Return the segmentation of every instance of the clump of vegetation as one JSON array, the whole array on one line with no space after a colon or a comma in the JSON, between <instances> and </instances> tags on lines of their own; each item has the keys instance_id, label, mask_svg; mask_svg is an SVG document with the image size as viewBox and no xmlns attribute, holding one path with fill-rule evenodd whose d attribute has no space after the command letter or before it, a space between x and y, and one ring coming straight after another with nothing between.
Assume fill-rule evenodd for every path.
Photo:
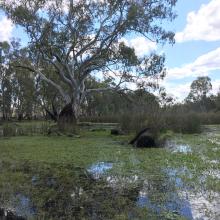
<instances>
[{"instance_id":1,"label":"clump of vegetation","mask_svg":"<svg viewBox=\"0 0 220 220\"><path fill-rule=\"evenodd\" d=\"M211 111L207 112L197 113L197 115L200 119L202 123L203 124L205 125L220 124L220 111Z\"/></svg>"},{"instance_id":2,"label":"clump of vegetation","mask_svg":"<svg viewBox=\"0 0 220 220\"><path fill-rule=\"evenodd\" d=\"M190 112L192 113L186 113L180 114L182 113L177 113L165 116L165 120L166 128L171 130L175 132L182 133L190 133L188 134L195 133L200 133L201 131L201 119L196 113Z\"/></svg>"},{"instance_id":3,"label":"clump of vegetation","mask_svg":"<svg viewBox=\"0 0 220 220\"><path fill-rule=\"evenodd\" d=\"M1 135L6 137L13 136L26 136L41 135L39 134L45 135L47 134L50 127L55 125L50 121L25 121L21 123L10 121L12 122L8 121L10 122L6 122L0 127L2 135L1 133Z\"/></svg>"},{"instance_id":4,"label":"clump of vegetation","mask_svg":"<svg viewBox=\"0 0 220 220\"><path fill-rule=\"evenodd\" d=\"M16 136L16 127L15 123L14 125L10 123L4 123L1 128L2 128L2 135L6 137L9 136ZM20 132L20 136L22 133L23 132Z\"/></svg>"}]
</instances>

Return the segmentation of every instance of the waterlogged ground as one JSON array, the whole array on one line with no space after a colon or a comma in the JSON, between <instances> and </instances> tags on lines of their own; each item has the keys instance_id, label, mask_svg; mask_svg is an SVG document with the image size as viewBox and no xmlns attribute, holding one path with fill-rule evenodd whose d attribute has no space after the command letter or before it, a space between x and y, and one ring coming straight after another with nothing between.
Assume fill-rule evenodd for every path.
<instances>
[{"instance_id":1,"label":"waterlogged ground","mask_svg":"<svg viewBox=\"0 0 220 220\"><path fill-rule=\"evenodd\" d=\"M18 216L22 216L28 219L93 219L179 219L220 219L220 126L206 126L203 133L198 135L185 135L175 134L167 143L165 148L158 149L135 149L128 145L129 136L121 136L117 137L111 136L109 131L94 131L82 130L79 137L49 136L43 135L39 132L31 132L27 137L23 131L21 136L18 129L11 138L9 133L0 139L0 215L2 209L10 211ZM23 127L29 127L25 123Z\"/></svg>"}]
</instances>

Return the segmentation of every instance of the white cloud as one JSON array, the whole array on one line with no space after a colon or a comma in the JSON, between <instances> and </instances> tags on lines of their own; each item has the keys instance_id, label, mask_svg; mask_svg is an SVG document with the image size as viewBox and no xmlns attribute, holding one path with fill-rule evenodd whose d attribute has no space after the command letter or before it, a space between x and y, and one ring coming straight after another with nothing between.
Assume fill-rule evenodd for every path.
<instances>
[{"instance_id":1,"label":"white cloud","mask_svg":"<svg viewBox=\"0 0 220 220\"><path fill-rule=\"evenodd\" d=\"M60 8L63 12L67 13L69 10L69 1L65 0L63 0L60 5L60 1L59 3L59 7L62 7ZM51 8L49 7L55 7L56 9L57 5L57 1L55 0L48 0L46 3L45 7L47 10ZM77 2L79 1L75 1L73 2Z\"/></svg>"},{"instance_id":2,"label":"white cloud","mask_svg":"<svg viewBox=\"0 0 220 220\"><path fill-rule=\"evenodd\" d=\"M189 93L190 92L190 88L191 82L186 83L182 84L176 83L172 83L165 81L164 81L160 84L163 85L165 88L167 93L170 95L174 96L177 100L177 101L181 101L184 100Z\"/></svg>"},{"instance_id":3,"label":"white cloud","mask_svg":"<svg viewBox=\"0 0 220 220\"><path fill-rule=\"evenodd\" d=\"M0 21L0 41L9 41L10 38L12 33L13 28L13 24L11 20L10 20L5 17L3 17Z\"/></svg>"},{"instance_id":4,"label":"white cloud","mask_svg":"<svg viewBox=\"0 0 220 220\"><path fill-rule=\"evenodd\" d=\"M190 12L187 16L187 24L183 31L182 32L178 32L175 37L177 42L183 42L193 40L215 41L220 40L220 0L212 0L207 4L203 4L198 11L194 11Z\"/></svg>"},{"instance_id":5,"label":"white cloud","mask_svg":"<svg viewBox=\"0 0 220 220\"><path fill-rule=\"evenodd\" d=\"M210 52L199 57L193 62L182 66L183 67L178 67L170 69L168 69L168 73L166 79L162 83L162 85L166 88L167 92L172 94L180 100L180 101L184 99L188 94L190 90L190 88L191 82L184 83L174 82L173 82L169 80L181 79L189 77L207 76L208 75L213 71L220 70L220 47ZM215 94L219 91L220 85L220 79L213 79L212 82L213 88L212 93Z\"/></svg>"},{"instance_id":6,"label":"white cloud","mask_svg":"<svg viewBox=\"0 0 220 220\"><path fill-rule=\"evenodd\" d=\"M192 63L181 66L183 67L179 67L173 68L168 70L168 73L167 78L170 79L179 79L183 78L190 77L202 76L210 74L210 72L216 70L220 70L220 47L215 50L203 55L199 57Z\"/></svg>"},{"instance_id":7,"label":"white cloud","mask_svg":"<svg viewBox=\"0 0 220 220\"><path fill-rule=\"evenodd\" d=\"M182 101L186 98L190 91L190 86L192 82L188 82L183 84L177 83L173 83L165 81L164 81L160 84L163 85L166 89L167 93L177 98L177 101ZM212 89L211 93L213 94L217 94L220 90L220 79L215 79L217 80L212 80Z\"/></svg>"},{"instance_id":8,"label":"white cloud","mask_svg":"<svg viewBox=\"0 0 220 220\"><path fill-rule=\"evenodd\" d=\"M127 40L129 39L122 38L121 41L122 41L128 46L134 48L137 56L141 57L147 54L148 54L153 51L156 50L157 46L156 43L149 40L148 40L144 37L139 36L139 37L134 38Z\"/></svg>"},{"instance_id":9,"label":"white cloud","mask_svg":"<svg viewBox=\"0 0 220 220\"><path fill-rule=\"evenodd\" d=\"M213 80L212 83L212 93L214 94L218 94L216 93L220 92L220 79L216 79L218 80Z\"/></svg>"}]
</instances>

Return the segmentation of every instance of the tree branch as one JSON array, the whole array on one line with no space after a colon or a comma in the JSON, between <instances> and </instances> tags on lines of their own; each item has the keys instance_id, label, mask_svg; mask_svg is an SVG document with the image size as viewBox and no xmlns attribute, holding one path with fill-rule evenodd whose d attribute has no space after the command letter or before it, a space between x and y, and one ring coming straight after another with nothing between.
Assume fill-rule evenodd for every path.
<instances>
[{"instance_id":1,"label":"tree branch","mask_svg":"<svg viewBox=\"0 0 220 220\"><path fill-rule=\"evenodd\" d=\"M40 70L36 70L28 66L21 65L17 65L14 67L23 68L29 70L31 72L35 72L33 73L37 74L45 81L49 84L51 85L58 90L64 99L66 103L70 103L71 101L70 97L68 97L70 96L66 94L60 86L50 79L45 76Z\"/></svg>"}]
</instances>

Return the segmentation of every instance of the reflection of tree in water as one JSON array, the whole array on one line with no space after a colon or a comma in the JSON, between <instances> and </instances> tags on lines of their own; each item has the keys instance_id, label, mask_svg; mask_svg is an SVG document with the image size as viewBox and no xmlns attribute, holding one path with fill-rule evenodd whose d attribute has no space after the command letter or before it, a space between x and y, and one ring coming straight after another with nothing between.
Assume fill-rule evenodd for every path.
<instances>
[{"instance_id":1,"label":"reflection of tree in water","mask_svg":"<svg viewBox=\"0 0 220 220\"><path fill-rule=\"evenodd\" d=\"M137 204L139 207L146 208L153 213L153 215L159 216L166 219L167 215L176 217L180 216L186 219L218 219L220 215L219 211L220 206L219 193L216 193L211 190L207 190L207 187L205 181L207 177L201 175L192 174L187 167L172 168L168 168L162 169L154 167L150 176L149 171L144 181L137 200Z\"/></svg>"},{"instance_id":2,"label":"reflection of tree in water","mask_svg":"<svg viewBox=\"0 0 220 220\"><path fill-rule=\"evenodd\" d=\"M78 168L78 169L74 171L74 174L69 180L65 179L67 175L60 177L60 179L56 179L53 186L50 184L50 189L52 188L54 192L53 198L47 198L46 202L42 208L41 212L44 213L44 212L48 214L48 217L53 217L51 218L60 217L58 218L73 216L77 219L87 218L92 219L114 219L119 216L123 216L128 217L131 213L135 213L136 205L136 200L140 189L140 185L138 183L137 187L115 187L103 178L95 179L89 174L82 169ZM124 180L118 180L120 185L125 181L129 181L129 179L121 177ZM44 186L48 184L43 183L43 187L45 192L45 195L49 189ZM38 186L40 190L42 187Z\"/></svg>"},{"instance_id":3,"label":"reflection of tree in water","mask_svg":"<svg viewBox=\"0 0 220 220\"><path fill-rule=\"evenodd\" d=\"M188 219L192 219L192 215L189 202L185 199L181 199L179 192L185 188L184 184L181 179L176 176L181 172L186 172L176 169L164 169L156 166L145 169L138 169L136 175L127 176L107 174L100 178L96 179L84 169L75 167L71 165L68 166L53 164L42 166L31 166L28 162L22 165L16 166L16 169L6 170L16 175L22 173L26 178L20 182L14 183L13 178L8 180L7 185L14 188L9 196L9 188L5 196L0 186L0 202L2 205L1 197L4 201L8 200L13 195L23 202L12 208L19 214L22 208L30 209L25 212L39 219L106 219L136 219L149 219L154 218L171 219L166 216L178 217L182 216ZM2 188L6 188L4 184L2 183ZM8 194L8 199L5 198Z\"/></svg>"},{"instance_id":4,"label":"reflection of tree in water","mask_svg":"<svg viewBox=\"0 0 220 220\"><path fill-rule=\"evenodd\" d=\"M8 200L19 193L30 201L30 209L35 211L30 213L35 217L41 219L100 219L114 219L122 215L128 216L128 214L133 207L134 209L135 200L138 194L138 190L134 189L115 189L111 187L102 179L96 180L83 169L70 166L66 167L55 164L43 167L33 168L26 164L26 168L22 167L18 167L16 171L12 172L21 172L25 175L30 177L28 181L22 183L22 186L14 186L15 189L11 190L11 195L8 195ZM18 209L22 208L22 205L19 200L17 205L13 204L12 210L18 215L20 213ZM13 183L8 184L13 187ZM4 197L1 194L0 199ZM4 192L0 190L0 194Z\"/></svg>"},{"instance_id":5,"label":"reflection of tree in water","mask_svg":"<svg viewBox=\"0 0 220 220\"><path fill-rule=\"evenodd\" d=\"M153 171L149 173L143 181L143 185L139 193L137 200L137 204L139 207L146 208L155 215L163 217L170 214L178 216L182 216L188 219L192 219L192 215L189 202L186 200L180 198L177 191L179 187L183 187L183 183L180 178L176 177L174 174L175 170L169 169L162 169L158 167L153 167Z\"/></svg>"}]
</instances>

